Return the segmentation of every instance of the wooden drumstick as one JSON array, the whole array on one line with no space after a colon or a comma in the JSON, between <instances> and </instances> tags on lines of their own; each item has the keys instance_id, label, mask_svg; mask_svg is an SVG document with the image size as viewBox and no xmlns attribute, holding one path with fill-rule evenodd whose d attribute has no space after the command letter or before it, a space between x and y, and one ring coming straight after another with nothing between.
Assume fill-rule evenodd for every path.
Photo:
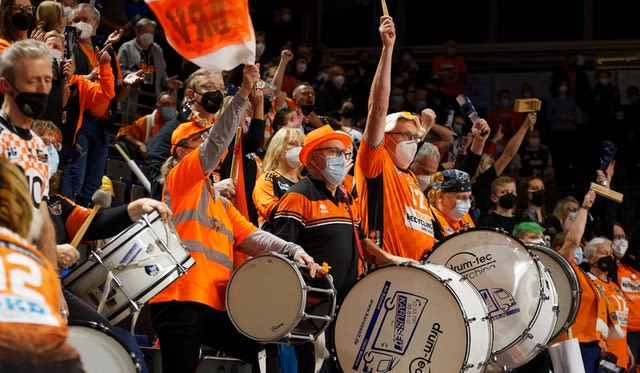
<instances>
[{"instance_id":1,"label":"wooden drumstick","mask_svg":"<svg viewBox=\"0 0 640 373\"><path fill-rule=\"evenodd\" d=\"M385 0L381 0L381 3L384 17L385 16L389 16L389 14L386 2Z\"/></svg>"},{"instance_id":2,"label":"wooden drumstick","mask_svg":"<svg viewBox=\"0 0 640 373\"><path fill-rule=\"evenodd\" d=\"M111 195L108 193L99 189L93 194L92 199L94 205L90 213L81 226L71 242L70 245L76 248L80 242L96 214L100 208L105 207L109 207L111 204Z\"/></svg>"}]
</instances>

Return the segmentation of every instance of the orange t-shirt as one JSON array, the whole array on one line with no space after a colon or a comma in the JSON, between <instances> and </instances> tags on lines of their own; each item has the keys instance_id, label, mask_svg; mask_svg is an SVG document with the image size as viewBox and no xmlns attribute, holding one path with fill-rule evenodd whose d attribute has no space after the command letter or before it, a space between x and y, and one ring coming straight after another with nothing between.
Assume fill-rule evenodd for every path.
<instances>
[{"instance_id":1,"label":"orange t-shirt","mask_svg":"<svg viewBox=\"0 0 640 373\"><path fill-rule=\"evenodd\" d=\"M625 295L629 308L628 327L628 331L632 332L636 332L640 331L640 272L625 264L618 264L618 284Z\"/></svg>"},{"instance_id":2,"label":"orange t-shirt","mask_svg":"<svg viewBox=\"0 0 640 373\"><path fill-rule=\"evenodd\" d=\"M34 247L18 235L6 228L0 226L0 267L2 275L0 283L0 361L5 358L19 360L28 356L31 361L63 361L77 359L79 355L72 347L66 344L67 332L67 324L59 312L58 303L61 287L57 274L52 264Z\"/></svg>"},{"instance_id":3,"label":"orange t-shirt","mask_svg":"<svg viewBox=\"0 0 640 373\"><path fill-rule=\"evenodd\" d=\"M362 222L362 226L368 237L378 244L382 241L382 248L393 255L420 260L433 249L434 243L433 219L427 199L412 172L398 169L382 144L376 149L363 140L360 146L355 167L355 181L357 194L360 201L360 214Z\"/></svg>"},{"instance_id":4,"label":"orange t-shirt","mask_svg":"<svg viewBox=\"0 0 640 373\"><path fill-rule=\"evenodd\" d=\"M575 272L579 283L580 288L582 291L578 310L575 321L571 328L574 337L578 339L580 343L599 342L605 340L602 336L596 329L598 301L597 296L589 278L572 260L571 265Z\"/></svg>"}]
</instances>

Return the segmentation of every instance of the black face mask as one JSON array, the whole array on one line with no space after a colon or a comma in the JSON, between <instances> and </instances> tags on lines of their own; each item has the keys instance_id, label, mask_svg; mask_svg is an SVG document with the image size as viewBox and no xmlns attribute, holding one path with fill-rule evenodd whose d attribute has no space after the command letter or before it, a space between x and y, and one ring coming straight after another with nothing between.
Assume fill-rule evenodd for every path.
<instances>
[{"instance_id":1,"label":"black face mask","mask_svg":"<svg viewBox=\"0 0 640 373\"><path fill-rule=\"evenodd\" d=\"M222 105L224 97L221 91L217 90L215 91L208 91L203 94L196 92L201 95L200 103L204 110L211 114L217 113Z\"/></svg>"},{"instance_id":2,"label":"black face mask","mask_svg":"<svg viewBox=\"0 0 640 373\"><path fill-rule=\"evenodd\" d=\"M33 14L23 11L21 11L12 16L12 23L15 28L20 31L26 31L32 27L33 21Z\"/></svg>"},{"instance_id":3,"label":"black face mask","mask_svg":"<svg viewBox=\"0 0 640 373\"><path fill-rule=\"evenodd\" d=\"M310 114L314 109L314 105L303 105L300 107L301 111L305 116Z\"/></svg>"},{"instance_id":4,"label":"black face mask","mask_svg":"<svg viewBox=\"0 0 640 373\"><path fill-rule=\"evenodd\" d=\"M544 190L540 190L538 191L532 192L532 196L531 201L532 204L538 207L540 207L544 205L546 200L545 192Z\"/></svg>"},{"instance_id":5,"label":"black face mask","mask_svg":"<svg viewBox=\"0 0 640 373\"><path fill-rule=\"evenodd\" d=\"M597 263L596 263L599 269L605 272L607 272L613 268L615 261L613 257L611 256L606 256L601 258L600 258Z\"/></svg>"},{"instance_id":6,"label":"black face mask","mask_svg":"<svg viewBox=\"0 0 640 373\"><path fill-rule=\"evenodd\" d=\"M354 111L353 109L349 108L350 109L345 109L341 112L341 116L344 118L349 119L353 117Z\"/></svg>"},{"instance_id":7,"label":"black face mask","mask_svg":"<svg viewBox=\"0 0 640 373\"><path fill-rule=\"evenodd\" d=\"M516 205L517 199L516 195L512 193L508 193L508 194L503 195L500 197L498 202L499 206L505 209L510 209L514 207Z\"/></svg>"},{"instance_id":8,"label":"black face mask","mask_svg":"<svg viewBox=\"0 0 640 373\"><path fill-rule=\"evenodd\" d=\"M31 118L36 119L40 118L41 115L43 115L46 109L49 95L45 93L29 92L20 92L12 85L17 94L13 97L20 111L25 115Z\"/></svg>"}]
</instances>

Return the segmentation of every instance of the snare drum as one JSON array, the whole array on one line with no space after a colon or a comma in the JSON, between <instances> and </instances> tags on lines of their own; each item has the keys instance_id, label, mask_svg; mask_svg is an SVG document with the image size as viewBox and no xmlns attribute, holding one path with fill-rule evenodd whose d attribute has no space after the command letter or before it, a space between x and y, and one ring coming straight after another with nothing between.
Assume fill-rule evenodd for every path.
<instances>
[{"instance_id":1,"label":"snare drum","mask_svg":"<svg viewBox=\"0 0 640 373\"><path fill-rule=\"evenodd\" d=\"M183 246L173 226L162 222L158 212L154 210L151 214L144 214L142 218L108 242L104 247L91 253L89 259L63 279L63 285L71 292L103 314L114 326L133 312L140 310L141 306L186 272L195 262Z\"/></svg>"},{"instance_id":2,"label":"snare drum","mask_svg":"<svg viewBox=\"0 0 640 373\"><path fill-rule=\"evenodd\" d=\"M493 330L486 306L481 296L472 284L457 273L443 266L433 264L378 267L356 282L346 295L337 313L335 325L335 339L336 355L341 368L346 372L435 372L440 373L483 372L492 350Z\"/></svg>"},{"instance_id":3,"label":"snare drum","mask_svg":"<svg viewBox=\"0 0 640 373\"><path fill-rule=\"evenodd\" d=\"M141 372L142 367L139 361L131 351L121 341L114 332L105 326L94 322L81 322L78 321L69 323L67 342L79 352L84 370L88 373L114 372L129 373Z\"/></svg>"},{"instance_id":4,"label":"snare drum","mask_svg":"<svg viewBox=\"0 0 640 373\"><path fill-rule=\"evenodd\" d=\"M546 345L553 332L557 318L557 309L558 303L556 290L547 269L520 241L503 231L489 228L474 228L462 230L446 237L436 245L428 257L427 262L441 264L457 272L472 282L481 294L488 309L494 327L493 354L486 371L502 372L521 366L535 357Z\"/></svg>"},{"instance_id":5,"label":"snare drum","mask_svg":"<svg viewBox=\"0 0 640 373\"><path fill-rule=\"evenodd\" d=\"M541 245L530 243L525 243L525 246L534 253L548 270L555 286L558 295L559 309L557 321L552 335L549 341L553 341L566 331L575 321L577 315L580 302L580 297L581 289L575 272L571 266L564 257L555 251L547 247Z\"/></svg>"},{"instance_id":6,"label":"snare drum","mask_svg":"<svg viewBox=\"0 0 640 373\"><path fill-rule=\"evenodd\" d=\"M295 344L315 340L328 326L335 316L336 300L336 292L330 275L312 279L308 275L306 268L277 253L270 253L248 259L234 272L228 284L226 295L227 312L236 329L244 335L256 341Z\"/></svg>"}]
</instances>

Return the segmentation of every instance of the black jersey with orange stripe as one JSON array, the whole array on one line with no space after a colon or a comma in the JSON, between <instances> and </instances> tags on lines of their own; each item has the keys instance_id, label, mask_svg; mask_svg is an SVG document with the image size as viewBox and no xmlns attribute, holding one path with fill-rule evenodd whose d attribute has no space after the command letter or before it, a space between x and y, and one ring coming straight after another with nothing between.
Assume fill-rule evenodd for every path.
<instances>
[{"instance_id":1,"label":"black jersey with orange stripe","mask_svg":"<svg viewBox=\"0 0 640 373\"><path fill-rule=\"evenodd\" d=\"M358 273L358 256L351 217L348 210L344 195L339 188L334 196L325 186L324 182L311 177L307 177L292 186L286 194L282 197L273 221L273 233L286 240L300 245L312 256L317 263L327 262L332 268L330 272L339 295L344 295L344 291L356 281ZM358 223L358 212L351 207L354 218ZM349 204L353 204L353 199L349 197Z\"/></svg>"}]
</instances>

